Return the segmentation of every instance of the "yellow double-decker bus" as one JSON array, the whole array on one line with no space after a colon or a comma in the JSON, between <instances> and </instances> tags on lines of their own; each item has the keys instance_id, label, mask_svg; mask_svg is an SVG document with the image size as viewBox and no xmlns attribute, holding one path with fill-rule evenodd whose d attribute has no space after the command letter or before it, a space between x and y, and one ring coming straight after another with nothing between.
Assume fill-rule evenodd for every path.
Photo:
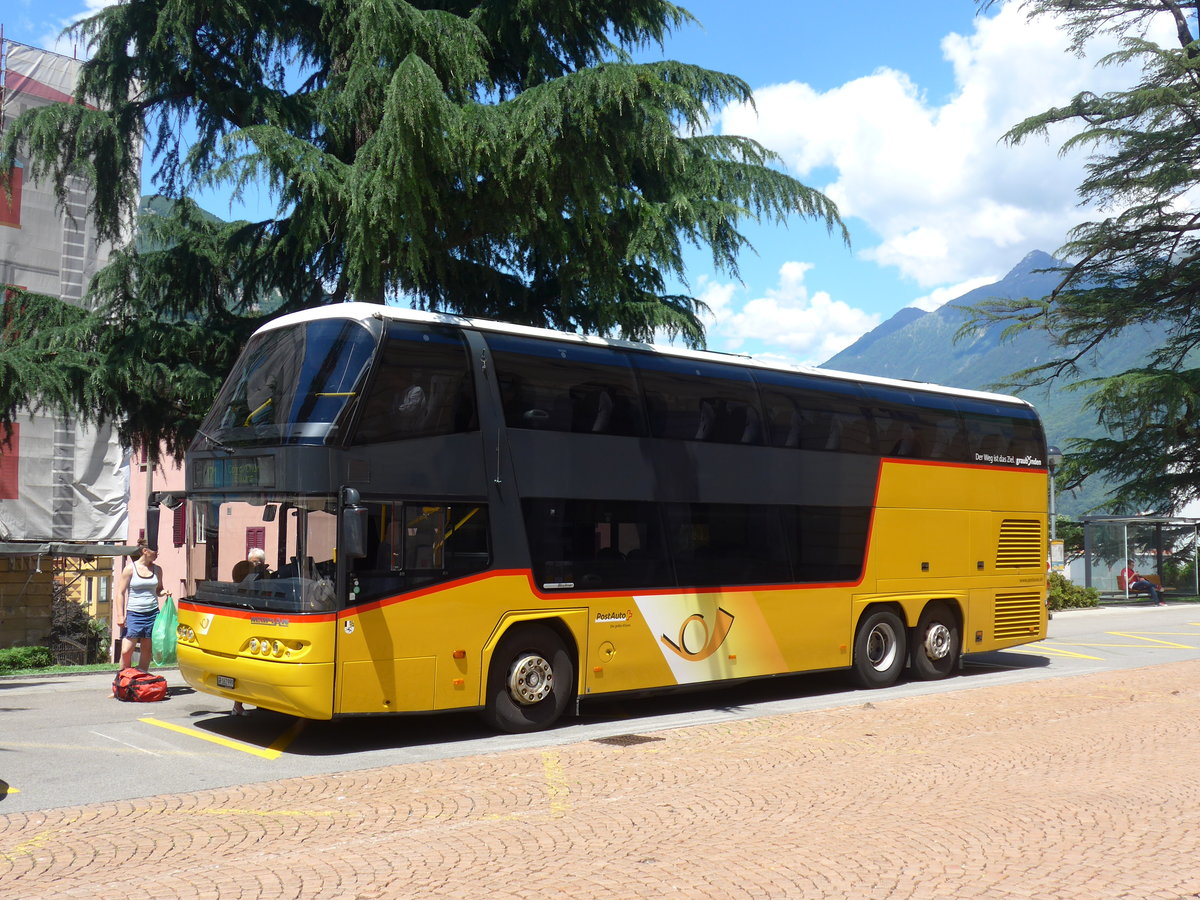
<instances>
[{"instance_id":1,"label":"yellow double-decker bus","mask_svg":"<svg viewBox=\"0 0 1200 900\"><path fill-rule=\"evenodd\" d=\"M307 718L477 709L496 728L513 732L544 728L588 698L818 670L847 669L864 688L950 675L966 653L1009 647L1045 637L1047 467L1043 430L1031 405L1012 397L816 370L784 368L751 360L363 304L344 304L279 318L254 334L187 455L189 591L179 604L179 667L197 690ZM246 562L254 547L265 550L266 566Z\"/></svg>"}]
</instances>

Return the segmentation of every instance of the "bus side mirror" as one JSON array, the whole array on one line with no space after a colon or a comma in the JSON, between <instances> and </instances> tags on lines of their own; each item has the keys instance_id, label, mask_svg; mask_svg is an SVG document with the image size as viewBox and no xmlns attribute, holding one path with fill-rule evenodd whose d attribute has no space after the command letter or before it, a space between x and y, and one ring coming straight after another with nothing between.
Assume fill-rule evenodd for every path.
<instances>
[{"instance_id":1,"label":"bus side mirror","mask_svg":"<svg viewBox=\"0 0 1200 900\"><path fill-rule=\"evenodd\" d=\"M352 506L344 508L342 519L342 533L338 551L347 559L360 559L366 556L366 541L368 526L368 508L358 506Z\"/></svg>"}]
</instances>

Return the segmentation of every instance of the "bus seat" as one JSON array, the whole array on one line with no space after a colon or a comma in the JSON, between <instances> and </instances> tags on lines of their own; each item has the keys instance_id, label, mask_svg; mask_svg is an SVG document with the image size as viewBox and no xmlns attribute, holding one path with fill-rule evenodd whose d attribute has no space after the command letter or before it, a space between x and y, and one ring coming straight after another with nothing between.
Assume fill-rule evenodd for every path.
<instances>
[{"instance_id":1,"label":"bus seat","mask_svg":"<svg viewBox=\"0 0 1200 900\"><path fill-rule=\"evenodd\" d=\"M758 445L762 443L762 421L759 412L748 405L745 409L745 422L739 443L750 444Z\"/></svg>"},{"instance_id":2,"label":"bus seat","mask_svg":"<svg viewBox=\"0 0 1200 900\"><path fill-rule=\"evenodd\" d=\"M709 440L716 424L717 414L713 400L704 399L699 402L699 420L694 439L698 441L704 441Z\"/></svg>"},{"instance_id":3,"label":"bus seat","mask_svg":"<svg viewBox=\"0 0 1200 900\"><path fill-rule=\"evenodd\" d=\"M233 582L240 582L244 580L250 572L252 564L247 560L242 560L234 564L232 569L231 578Z\"/></svg>"}]
</instances>

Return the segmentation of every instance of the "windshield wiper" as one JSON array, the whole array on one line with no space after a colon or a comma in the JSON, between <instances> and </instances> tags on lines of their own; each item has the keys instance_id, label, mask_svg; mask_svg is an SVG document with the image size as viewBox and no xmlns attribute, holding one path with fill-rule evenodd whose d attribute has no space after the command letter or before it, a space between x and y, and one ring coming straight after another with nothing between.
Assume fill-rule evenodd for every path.
<instances>
[{"instance_id":1,"label":"windshield wiper","mask_svg":"<svg viewBox=\"0 0 1200 900\"><path fill-rule=\"evenodd\" d=\"M233 449L202 429L197 428L197 432L208 441L209 446L208 449L216 448L231 455L235 452Z\"/></svg>"}]
</instances>

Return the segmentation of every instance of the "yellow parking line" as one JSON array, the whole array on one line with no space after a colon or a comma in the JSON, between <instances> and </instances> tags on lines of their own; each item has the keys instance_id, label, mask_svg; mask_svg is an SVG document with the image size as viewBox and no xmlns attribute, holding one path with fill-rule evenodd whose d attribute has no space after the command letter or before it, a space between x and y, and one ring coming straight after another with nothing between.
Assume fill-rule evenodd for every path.
<instances>
[{"instance_id":1,"label":"yellow parking line","mask_svg":"<svg viewBox=\"0 0 1200 900\"><path fill-rule=\"evenodd\" d=\"M1139 632L1132 634L1141 635L1165 635L1195 637L1200 636L1200 633L1194 632Z\"/></svg>"},{"instance_id":2,"label":"yellow parking line","mask_svg":"<svg viewBox=\"0 0 1200 900\"><path fill-rule=\"evenodd\" d=\"M1119 637L1125 637L1137 640L1141 640L1171 648L1178 649L1195 649L1193 646L1179 643L1154 639L1145 636L1152 633L1132 633L1110 632L1109 634Z\"/></svg>"},{"instance_id":3,"label":"yellow parking line","mask_svg":"<svg viewBox=\"0 0 1200 900\"><path fill-rule=\"evenodd\" d=\"M1154 649L1158 647L1173 649L1197 649L1191 645L1174 642L1159 640L1145 636L1146 633L1128 633L1108 632L1115 637L1131 638L1142 643L1081 642L1074 642L1071 646Z\"/></svg>"},{"instance_id":4,"label":"yellow parking line","mask_svg":"<svg viewBox=\"0 0 1200 900\"><path fill-rule=\"evenodd\" d=\"M236 750L268 759L277 759L303 728L304 720L298 720L268 747L263 748L224 738L204 732L156 719L152 717L145 717L139 721Z\"/></svg>"},{"instance_id":5,"label":"yellow parking line","mask_svg":"<svg viewBox=\"0 0 1200 900\"><path fill-rule=\"evenodd\" d=\"M1040 655L1047 654L1067 657L1102 661L1102 658L1069 651L1049 645L1040 643L1027 645L1021 648L1008 648L1003 652L1008 652L1029 655Z\"/></svg>"},{"instance_id":6,"label":"yellow parking line","mask_svg":"<svg viewBox=\"0 0 1200 900\"><path fill-rule=\"evenodd\" d=\"M31 855L38 850L60 839L60 833L63 829L50 829L38 833L28 840L15 846L10 850L0 850L0 860L14 862L18 857ZM74 823L75 819L69 819L66 824Z\"/></svg>"}]
</instances>

